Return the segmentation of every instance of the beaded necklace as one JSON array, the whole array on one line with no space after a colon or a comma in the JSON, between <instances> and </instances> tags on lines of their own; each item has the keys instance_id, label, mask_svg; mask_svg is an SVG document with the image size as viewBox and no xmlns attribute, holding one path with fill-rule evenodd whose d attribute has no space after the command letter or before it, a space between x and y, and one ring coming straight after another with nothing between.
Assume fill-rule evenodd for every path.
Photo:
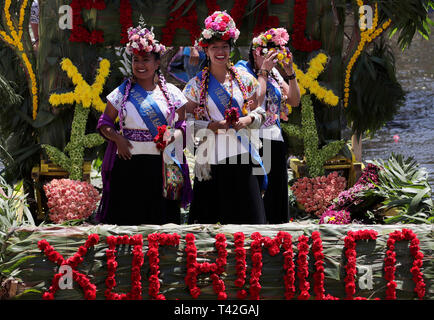
<instances>
[{"instance_id":1,"label":"beaded necklace","mask_svg":"<svg viewBox=\"0 0 434 320\"><path fill-rule=\"evenodd\" d=\"M120 134L123 135L123 129L125 126L125 119L127 114L126 107L126 101L127 101L130 90L131 89L133 80L130 78L129 78L126 85L125 92L122 99L121 108L119 115Z\"/></svg>"},{"instance_id":2,"label":"beaded necklace","mask_svg":"<svg viewBox=\"0 0 434 320\"><path fill-rule=\"evenodd\" d=\"M168 91L167 84L163 75L159 70L158 72L159 82L158 84L168 104L168 122L170 127L174 119L175 115L175 107L171 98ZM125 126L125 119L127 114L126 105L131 88L134 81L130 78L129 78L126 85L125 92L122 99L121 106L119 114L120 134L123 134L123 129Z\"/></svg>"},{"instance_id":3,"label":"beaded necklace","mask_svg":"<svg viewBox=\"0 0 434 320\"><path fill-rule=\"evenodd\" d=\"M198 119L204 116L208 120L210 120L208 104L207 101L208 97L209 75L209 67L207 66L202 69L202 75L200 87L199 105L194 111L196 119ZM231 97L229 105L225 107L230 109L232 105L233 91L233 77L234 77L242 93L243 97L243 105L242 109L243 115L247 115L248 111L247 110L248 101L247 100L247 91L235 66L231 62L229 69L231 75L230 79Z\"/></svg>"}]
</instances>

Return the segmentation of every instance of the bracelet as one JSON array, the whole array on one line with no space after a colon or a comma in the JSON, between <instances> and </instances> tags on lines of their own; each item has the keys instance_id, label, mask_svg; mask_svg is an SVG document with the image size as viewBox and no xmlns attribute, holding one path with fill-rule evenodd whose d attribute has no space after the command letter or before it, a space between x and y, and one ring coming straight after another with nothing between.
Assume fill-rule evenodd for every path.
<instances>
[{"instance_id":1,"label":"bracelet","mask_svg":"<svg viewBox=\"0 0 434 320\"><path fill-rule=\"evenodd\" d=\"M262 75L263 76L267 78L268 78L269 74L269 71L265 69L260 69L258 72L258 76Z\"/></svg>"},{"instance_id":2,"label":"bracelet","mask_svg":"<svg viewBox=\"0 0 434 320\"><path fill-rule=\"evenodd\" d=\"M285 77L284 80L286 81L290 80L294 80L296 77L295 71L294 73L293 73L290 75Z\"/></svg>"}]
</instances>

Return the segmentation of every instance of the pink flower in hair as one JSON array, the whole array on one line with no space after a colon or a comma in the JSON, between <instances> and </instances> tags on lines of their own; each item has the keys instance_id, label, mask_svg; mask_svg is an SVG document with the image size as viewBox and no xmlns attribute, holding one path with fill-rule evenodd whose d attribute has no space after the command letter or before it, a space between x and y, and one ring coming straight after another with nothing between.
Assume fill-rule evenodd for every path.
<instances>
[{"instance_id":1,"label":"pink flower in hair","mask_svg":"<svg viewBox=\"0 0 434 320\"><path fill-rule=\"evenodd\" d=\"M211 16L210 16L206 18L205 21L205 28L207 29L211 27L211 24L213 20Z\"/></svg>"},{"instance_id":2,"label":"pink flower in hair","mask_svg":"<svg viewBox=\"0 0 434 320\"><path fill-rule=\"evenodd\" d=\"M277 28L272 30L275 32L273 32L274 34L272 38L273 42L274 42L278 45L286 45L289 40L289 35L285 28Z\"/></svg>"},{"instance_id":3,"label":"pink flower in hair","mask_svg":"<svg viewBox=\"0 0 434 320\"><path fill-rule=\"evenodd\" d=\"M204 22L205 28L202 32L200 38L196 42L196 44L203 47L207 46L209 41L213 38L225 40L231 40L235 41L238 39L240 32L236 27L235 23L230 15L223 11L216 11L211 15L206 18Z\"/></svg>"},{"instance_id":4,"label":"pink flower in hair","mask_svg":"<svg viewBox=\"0 0 434 320\"><path fill-rule=\"evenodd\" d=\"M215 30L216 32L219 28L219 24L216 22L212 22L211 25L211 29Z\"/></svg>"}]
</instances>

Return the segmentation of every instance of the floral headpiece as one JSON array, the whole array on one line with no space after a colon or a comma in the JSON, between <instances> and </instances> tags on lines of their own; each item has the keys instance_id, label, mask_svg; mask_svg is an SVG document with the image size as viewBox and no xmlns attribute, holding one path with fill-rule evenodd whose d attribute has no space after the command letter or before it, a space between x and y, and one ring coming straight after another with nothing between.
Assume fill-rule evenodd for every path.
<instances>
[{"instance_id":1,"label":"floral headpiece","mask_svg":"<svg viewBox=\"0 0 434 320\"><path fill-rule=\"evenodd\" d=\"M128 34L128 42L126 46L126 49L129 54L143 54L149 52L164 53L166 47L158 42L155 38L155 36L153 32L153 28L150 30L143 26L139 25L137 28L130 27L127 32Z\"/></svg>"},{"instance_id":2,"label":"floral headpiece","mask_svg":"<svg viewBox=\"0 0 434 320\"><path fill-rule=\"evenodd\" d=\"M286 46L289 40L289 35L286 29L282 28L272 28L259 35L252 40L252 49L255 50L258 55L264 55L270 52L275 51L279 52L278 57L279 60L289 59L290 55L290 50Z\"/></svg>"},{"instance_id":3,"label":"floral headpiece","mask_svg":"<svg viewBox=\"0 0 434 320\"><path fill-rule=\"evenodd\" d=\"M196 45L203 47L207 47L210 41L216 39L228 41L229 40L233 43L238 39L240 32L236 27L235 23L231 16L224 11L215 11L212 15L208 16L205 20L205 28L202 32L200 38L196 41Z\"/></svg>"}]
</instances>

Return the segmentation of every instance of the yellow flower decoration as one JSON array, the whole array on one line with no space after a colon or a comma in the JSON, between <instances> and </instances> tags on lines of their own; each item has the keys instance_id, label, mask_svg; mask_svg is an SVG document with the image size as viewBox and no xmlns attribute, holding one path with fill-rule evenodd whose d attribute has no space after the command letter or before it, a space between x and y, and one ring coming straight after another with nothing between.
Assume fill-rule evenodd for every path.
<instances>
[{"instance_id":1,"label":"yellow flower decoration","mask_svg":"<svg viewBox=\"0 0 434 320\"><path fill-rule=\"evenodd\" d=\"M378 19L378 6L376 2L375 7L375 12L373 20L372 27L361 32L361 39L355 52L351 58L347 66L345 74L344 85L344 107L347 107L349 103L350 89L350 82L351 72L355 63L360 55L365 46L372 41L382 33L391 23L390 19L385 22L381 27L377 29ZM363 6L363 0L356 0L359 7ZM360 14L361 19L363 14Z\"/></svg>"},{"instance_id":2,"label":"yellow flower decoration","mask_svg":"<svg viewBox=\"0 0 434 320\"><path fill-rule=\"evenodd\" d=\"M308 90L320 100L328 105L335 106L339 103L339 99L332 91L321 86L317 80L318 77L323 71L328 60L328 56L323 53L320 53L310 61L308 71L305 73L299 69L295 63L293 63L293 67L296 74L301 96L305 95Z\"/></svg>"},{"instance_id":3,"label":"yellow flower decoration","mask_svg":"<svg viewBox=\"0 0 434 320\"><path fill-rule=\"evenodd\" d=\"M18 28L18 33L15 28L12 20L10 12L11 0L6 0L4 4L4 13L7 27L9 34L4 31L5 30L0 30L0 39L7 43L11 47L18 52L18 55L23 62L30 81L29 85L30 93L32 97L32 105L33 109L32 113L32 117L35 121L38 107L38 90L37 81L34 70L26 53L22 42L23 30L23 26L25 14L25 10L28 5L28 0L23 0L19 11Z\"/></svg>"},{"instance_id":4,"label":"yellow flower decoration","mask_svg":"<svg viewBox=\"0 0 434 320\"><path fill-rule=\"evenodd\" d=\"M75 102L80 104L85 108L92 106L98 111L103 112L105 108L105 103L101 100L100 96L103 90L103 88L110 71L110 62L106 59L101 59L95 80L95 82L90 86L84 79L70 59L66 58L61 61L61 67L66 73L76 87L75 86L75 91L61 94L54 94L50 95L49 102L52 106L57 106L61 104L72 104Z\"/></svg>"}]
</instances>

